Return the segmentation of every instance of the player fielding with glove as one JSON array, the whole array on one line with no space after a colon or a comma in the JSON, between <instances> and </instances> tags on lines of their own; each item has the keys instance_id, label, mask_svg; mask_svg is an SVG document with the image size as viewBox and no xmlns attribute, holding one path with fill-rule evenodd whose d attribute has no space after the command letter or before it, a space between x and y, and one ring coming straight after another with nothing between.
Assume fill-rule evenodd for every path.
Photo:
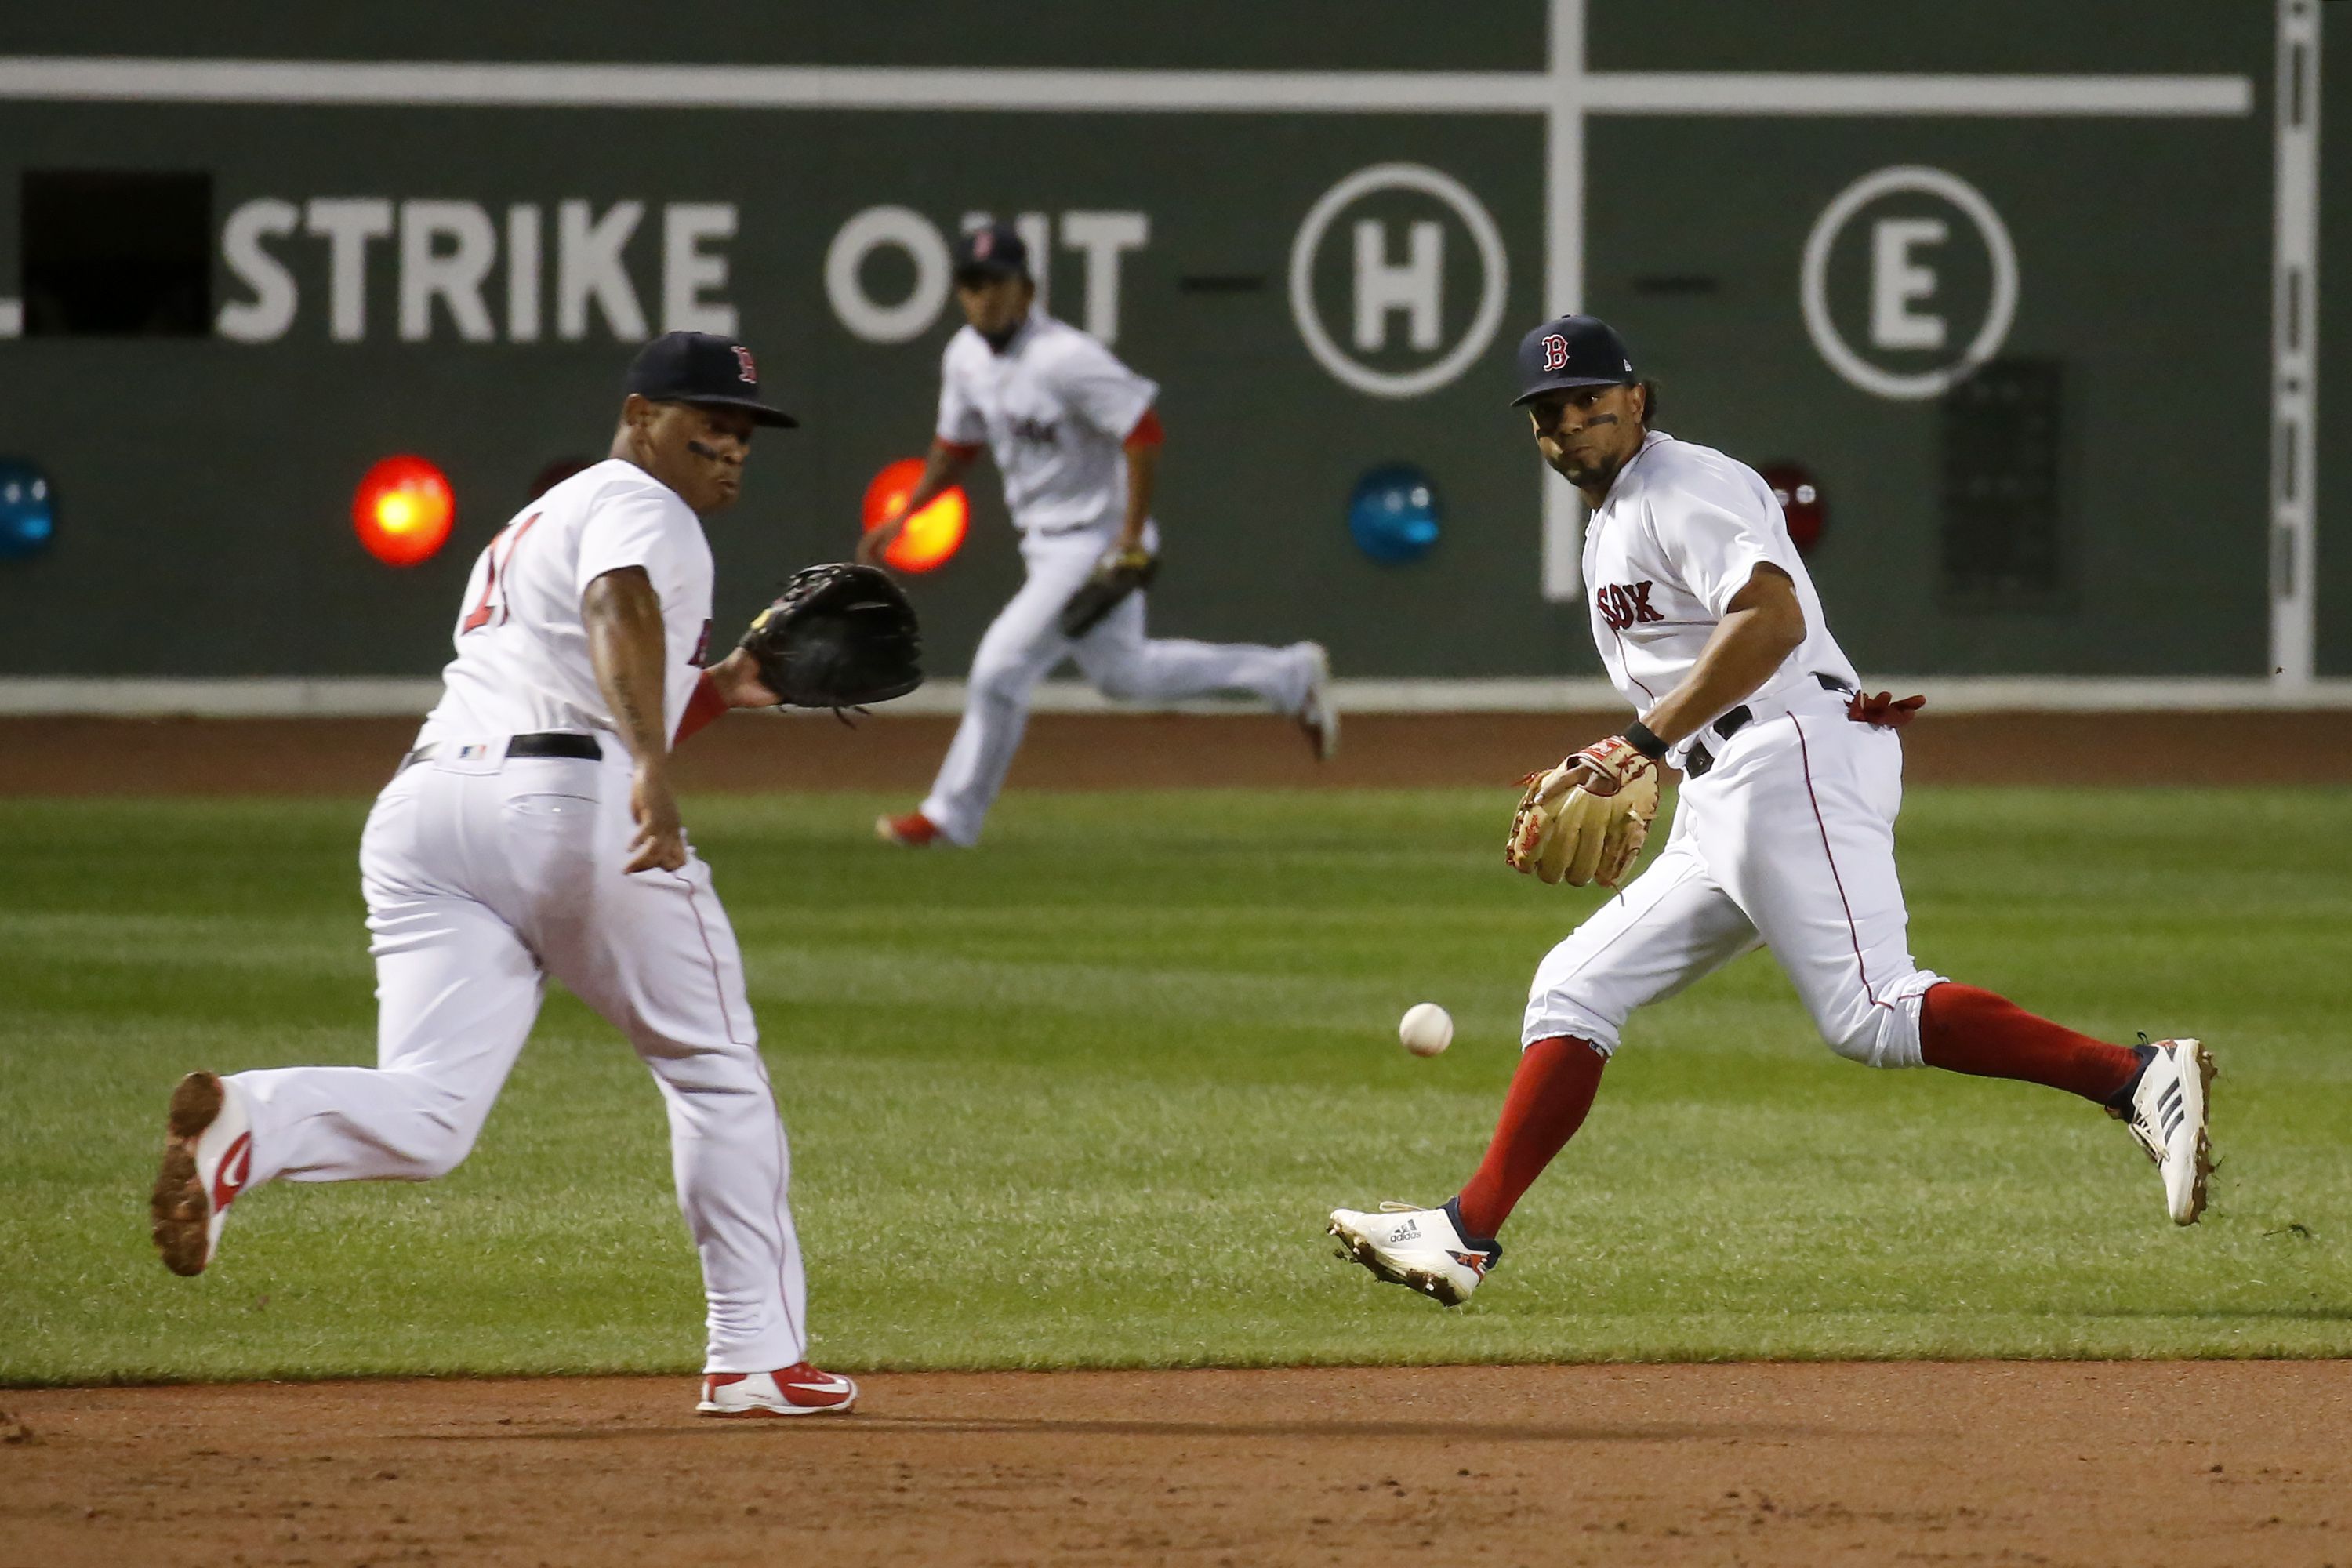
<instances>
[{"instance_id":1,"label":"player fielding with glove","mask_svg":"<svg viewBox=\"0 0 2352 1568\"><path fill-rule=\"evenodd\" d=\"M1506 851L1506 863L1549 884L1616 886L1640 856L1659 805L1660 793L1654 763L1621 738L1611 738L1586 748L1549 771L1530 776L1513 820Z\"/></svg>"},{"instance_id":2,"label":"player fielding with glove","mask_svg":"<svg viewBox=\"0 0 2352 1568\"><path fill-rule=\"evenodd\" d=\"M1759 946L1770 946L1832 1051L1877 1068L1921 1067L2039 1083L2080 1096L2121 1119L2158 1167L2170 1219L2193 1225L2206 1204L2210 1053L2194 1038L2125 1047L2090 1038L1913 962L1892 834L1901 795L1900 731L1921 701L1868 695L1833 638L1771 490L1755 472L1721 453L1654 431L1655 387L1639 380L1618 334L1592 317L1565 316L1529 331L1519 350L1521 394L1543 459L1580 490L1591 510L1582 562L1595 638L1612 680L1642 718L1529 782L1506 840L1507 863L1545 881L1615 886L1639 855L1657 805L1656 765L1673 762L1685 775L1668 842L1644 870L1541 962L1525 1016L1522 1057L1484 1163L1443 1207L1333 1211L1328 1229L1368 1269L1452 1305L1466 1300L1502 1253L1496 1237L1520 1197L1581 1125L1629 1016Z\"/></svg>"},{"instance_id":3,"label":"player fielding with glove","mask_svg":"<svg viewBox=\"0 0 2352 1568\"><path fill-rule=\"evenodd\" d=\"M1223 691L1245 692L1297 721L1319 759L1329 760L1339 745L1339 718L1330 700L1328 658L1319 645L1222 645L1145 636L1145 591L1157 571L1158 532L1150 510L1162 437L1155 384L1129 370L1096 339L1036 310L1024 241L1010 225L965 235L956 250L956 293L968 321L943 352L939 419L925 473L895 515L864 535L858 558L877 562L908 519L959 480L986 445L1001 472L1027 574L1024 586L990 626L974 654L964 715L929 795L916 811L878 819L877 835L899 845L974 845L1019 748L1034 685L1068 657L1108 698L1160 703Z\"/></svg>"},{"instance_id":4,"label":"player fielding with glove","mask_svg":"<svg viewBox=\"0 0 2352 1568\"><path fill-rule=\"evenodd\" d=\"M634 363L610 458L551 488L490 542L469 578L442 698L372 812L361 847L380 1007L378 1065L189 1075L171 1098L166 1147L152 1199L152 1237L170 1269L194 1276L212 1261L231 1202L263 1181L431 1180L466 1158L534 1023L549 974L562 981L626 1035L667 1101L678 1202L698 1253L709 1308L701 1414L772 1417L847 1410L856 1386L808 1364L803 1266L786 1198L789 1156L747 998L740 952L705 864L687 841L667 773L671 745L732 707L792 703L836 709L901 694L919 681L913 614L887 575L864 566L803 572L725 660L700 668L710 626L713 561L700 521L735 500L754 426L795 423L762 402L750 351L721 338L675 332L647 346Z\"/></svg>"},{"instance_id":5,"label":"player fielding with glove","mask_svg":"<svg viewBox=\"0 0 2352 1568\"><path fill-rule=\"evenodd\" d=\"M751 660L761 686L775 696L778 705L831 709L838 714L908 694L921 685L919 633L913 608L896 582L881 570L866 564L835 563L805 568L790 580L783 593L755 618L738 644Z\"/></svg>"}]
</instances>

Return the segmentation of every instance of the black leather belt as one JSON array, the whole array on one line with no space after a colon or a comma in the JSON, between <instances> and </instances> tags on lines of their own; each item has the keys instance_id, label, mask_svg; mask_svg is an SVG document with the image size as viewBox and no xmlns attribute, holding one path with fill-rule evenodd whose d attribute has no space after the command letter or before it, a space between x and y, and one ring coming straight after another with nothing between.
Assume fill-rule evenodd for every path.
<instances>
[{"instance_id":1,"label":"black leather belt","mask_svg":"<svg viewBox=\"0 0 2352 1568\"><path fill-rule=\"evenodd\" d=\"M1751 708L1743 703L1727 710L1707 728L1721 742L1726 742L1753 721L1755 716ZM1702 777L1715 766L1716 757L1703 742L1694 744L1685 760L1684 772L1686 778ZM1813 672L1812 678L1824 690L1850 694L1855 689L1842 679L1822 672Z\"/></svg>"},{"instance_id":2,"label":"black leather belt","mask_svg":"<svg viewBox=\"0 0 2352 1568\"><path fill-rule=\"evenodd\" d=\"M600 742L593 736L564 732L544 732L512 736L503 754L508 757L557 757L595 761L604 755ZM432 760L441 750L439 743L432 743L414 749L404 759L400 769Z\"/></svg>"}]
</instances>

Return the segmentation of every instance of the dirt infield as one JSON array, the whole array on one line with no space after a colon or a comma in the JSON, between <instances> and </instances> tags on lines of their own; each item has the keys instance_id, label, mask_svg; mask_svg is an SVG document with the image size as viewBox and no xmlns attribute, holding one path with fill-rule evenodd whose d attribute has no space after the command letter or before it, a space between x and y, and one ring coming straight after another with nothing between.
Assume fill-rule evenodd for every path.
<instances>
[{"instance_id":1,"label":"dirt infield","mask_svg":"<svg viewBox=\"0 0 2352 1568\"><path fill-rule=\"evenodd\" d=\"M0 1558L12 1564L641 1563L1258 1564L1387 1562L1618 1564L1980 1563L2352 1565L2352 1363L1729 1365L875 1376L855 1416L754 1425L698 1420L680 1380L603 1379L61 1390L0 1394Z\"/></svg>"},{"instance_id":2,"label":"dirt infield","mask_svg":"<svg viewBox=\"0 0 2352 1568\"><path fill-rule=\"evenodd\" d=\"M1012 775L1012 788L1507 786L1530 768L1622 725L1623 712L1580 714L1360 715L1348 720L1345 752L1336 766L1317 765L1289 721L1262 717L1148 714L1037 716ZM1933 714L1906 731L1906 777L1913 783L2131 784L2221 780L2197 759L2225 753L2230 782L2330 784L2352 782L2352 710L2301 713ZM158 720L0 718L0 795L373 793L413 740L412 720ZM738 715L698 736L678 754L682 787L689 791L892 790L920 795L944 753L954 721L938 718L874 718L853 731L822 715Z\"/></svg>"}]
</instances>

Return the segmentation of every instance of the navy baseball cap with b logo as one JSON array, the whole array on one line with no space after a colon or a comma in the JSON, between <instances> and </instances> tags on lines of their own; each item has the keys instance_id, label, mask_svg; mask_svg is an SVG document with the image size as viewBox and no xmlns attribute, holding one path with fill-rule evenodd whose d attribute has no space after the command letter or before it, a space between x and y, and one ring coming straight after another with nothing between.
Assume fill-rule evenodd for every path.
<instances>
[{"instance_id":1,"label":"navy baseball cap with b logo","mask_svg":"<svg viewBox=\"0 0 2352 1568\"><path fill-rule=\"evenodd\" d=\"M750 411L756 424L774 427L797 427L798 420L760 400L757 365L748 347L727 337L699 332L672 331L649 342L633 361L625 382L625 393L641 395L654 402L676 402L738 407Z\"/></svg>"},{"instance_id":2,"label":"navy baseball cap with b logo","mask_svg":"<svg viewBox=\"0 0 2352 1568\"><path fill-rule=\"evenodd\" d=\"M1614 330L1595 316L1570 314L1549 321L1528 332L1519 345L1517 361L1520 391L1513 404L1519 406L1546 393L1578 387L1631 384L1637 379L1628 349Z\"/></svg>"},{"instance_id":3,"label":"navy baseball cap with b logo","mask_svg":"<svg viewBox=\"0 0 2352 1568\"><path fill-rule=\"evenodd\" d=\"M996 223L962 234L954 247L952 275L957 283L977 283L1007 277L1028 276L1029 260L1025 243L1012 224Z\"/></svg>"}]
</instances>

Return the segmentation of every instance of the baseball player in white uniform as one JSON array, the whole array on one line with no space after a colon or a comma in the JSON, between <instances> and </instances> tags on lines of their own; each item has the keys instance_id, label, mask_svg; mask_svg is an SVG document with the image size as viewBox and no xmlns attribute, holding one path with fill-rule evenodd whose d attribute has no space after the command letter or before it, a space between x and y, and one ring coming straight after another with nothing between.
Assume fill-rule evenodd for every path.
<instances>
[{"instance_id":1,"label":"baseball player in white uniform","mask_svg":"<svg viewBox=\"0 0 2352 1568\"><path fill-rule=\"evenodd\" d=\"M1144 564L1159 547L1150 506L1162 430L1155 407L1157 384L1123 365L1098 340L1037 310L1024 243L1009 224L972 230L959 241L954 279L967 321L943 352L939 416L925 473L897 513L863 536L858 558L876 563L908 518L959 480L986 445L999 468L1027 571L1025 584L983 634L971 669L965 713L930 794L915 812L879 818L877 834L898 845L974 845L1022 740L1033 687L1066 657L1073 658L1099 691L1114 699L1161 703L1221 691L1251 692L1276 711L1297 716L1319 758L1334 755L1339 735L1325 649L1308 641L1280 647L1146 638L1144 594L1131 591L1089 630L1074 638L1061 628L1062 612L1104 562L1122 558Z\"/></svg>"},{"instance_id":2,"label":"baseball player in white uniform","mask_svg":"<svg viewBox=\"0 0 2352 1568\"><path fill-rule=\"evenodd\" d=\"M709 334L672 333L646 346L632 365L611 455L534 499L481 553L467 585L442 697L369 816L360 852L380 1008L377 1065L191 1074L175 1089L152 1206L153 1235L168 1268L193 1276L212 1261L231 1201L264 1181L431 1180L466 1158L531 1028L551 973L619 1027L652 1072L667 1104L678 1202L698 1252L709 1303L703 1414L774 1416L848 1409L856 1386L807 1363L804 1269L786 1198L789 1156L748 1002L739 949L706 866L685 839L668 774L672 742L730 707L774 703L742 651L706 669L714 565L700 521L734 501L754 426L795 423L761 400L754 360L742 345Z\"/></svg>"},{"instance_id":3,"label":"baseball player in white uniform","mask_svg":"<svg viewBox=\"0 0 2352 1568\"><path fill-rule=\"evenodd\" d=\"M1436 1210L1390 1204L1378 1213L1335 1210L1328 1230L1376 1276L1459 1304L1501 1256L1496 1234L1524 1192L1580 1127L1630 1015L1761 945L1770 947L1833 1052L1876 1068L1931 1067L2051 1085L2101 1105L2124 1121L2158 1168L2171 1220L2194 1224L2205 1203L2210 1053L2193 1038L2121 1047L2077 1034L1914 963L1893 844L1902 782L1898 730L1919 702L1867 696L1834 639L1772 491L1752 469L1719 452L1655 431L1655 384L1638 380L1626 346L1603 321L1571 314L1529 331L1519 349L1520 395L1543 459L1580 490L1591 510L1582 561L1595 639L1612 682L1641 719L1570 760L1564 782L1606 798L1661 762L1685 773L1671 834L1651 865L1541 962L1525 1015L1522 1058L1485 1161L1456 1196Z\"/></svg>"}]
</instances>

